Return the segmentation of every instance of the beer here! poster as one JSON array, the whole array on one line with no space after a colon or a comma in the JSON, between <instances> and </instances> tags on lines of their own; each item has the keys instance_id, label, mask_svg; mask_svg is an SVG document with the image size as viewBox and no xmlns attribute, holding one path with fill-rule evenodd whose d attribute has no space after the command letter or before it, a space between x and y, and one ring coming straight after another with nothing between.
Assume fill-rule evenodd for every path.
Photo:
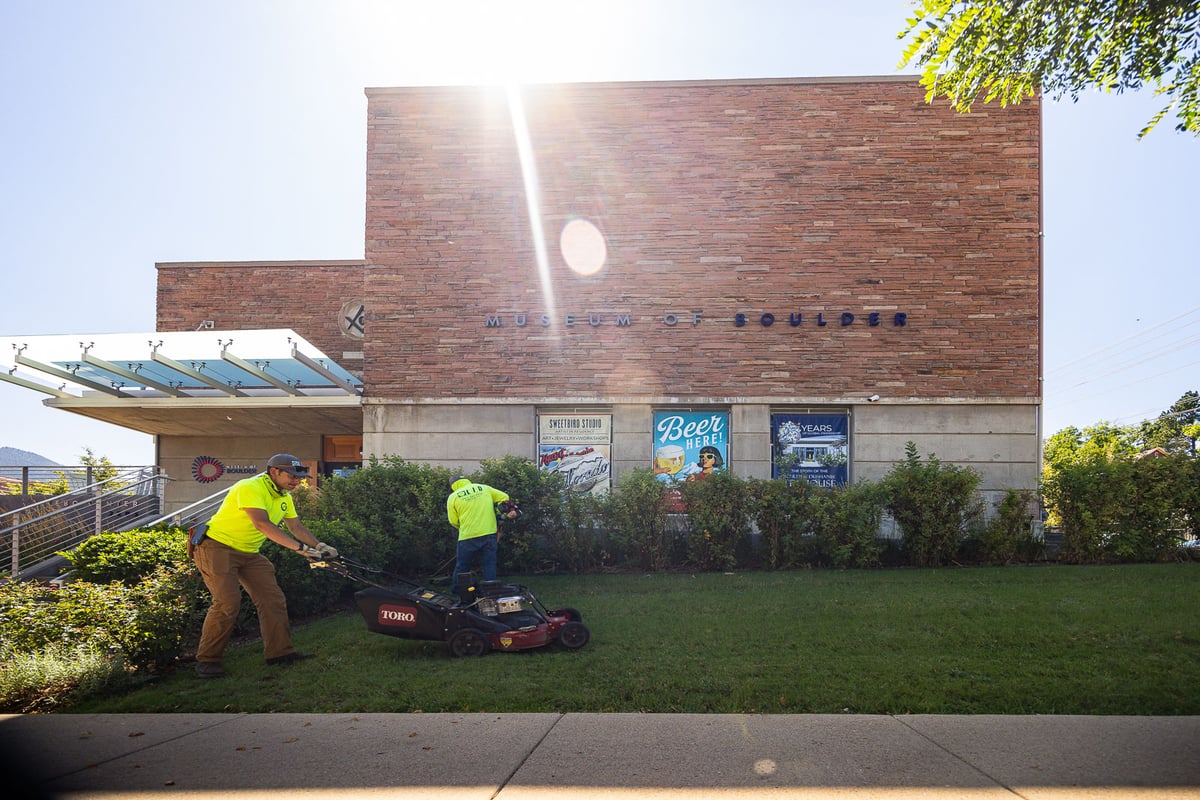
<instances>
[{"instance_id":1,"label":"beer here! poster","mask_svg":"<svg viewBox=\"0 0 1200 800\"><path fill-rule=\"evenodd\" d=\"M661 411L654 414L654 445L652 466L655 475L660 481L671 482L703 479L714 473L727 469L729 416L728 412L710 411Z\"/></svg>"}]
</instances>

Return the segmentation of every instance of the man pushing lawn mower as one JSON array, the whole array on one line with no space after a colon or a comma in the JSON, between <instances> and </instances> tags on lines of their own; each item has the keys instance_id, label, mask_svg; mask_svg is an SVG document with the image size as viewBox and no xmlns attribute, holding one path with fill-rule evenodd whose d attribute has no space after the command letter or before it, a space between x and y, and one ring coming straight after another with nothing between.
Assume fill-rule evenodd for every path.
<instances>
[{"instance_id":1,"label":"man pushing lawn mower","mask_svg":"<svg viewBox=\"0 0 1200 800\"><path fill-rule=\"evenodd\" d=\"M311 561L338 556L336 549L317 540L298 518L291 493L310 474L301 460L291 454L277 454L269 459L266 471L235 483L210 521L191 530L187 552L198 568L213 600L204 621L197 653L197 676L204 678L224 677L223 653L230 638L241 603L241 591L244 587L258 611L266 661L271 665L289 664L312 657L293 649L285 597L277 582L273 564L258 551L268 539L281 547L299 552Z\"/></svg>"}]
</instances>

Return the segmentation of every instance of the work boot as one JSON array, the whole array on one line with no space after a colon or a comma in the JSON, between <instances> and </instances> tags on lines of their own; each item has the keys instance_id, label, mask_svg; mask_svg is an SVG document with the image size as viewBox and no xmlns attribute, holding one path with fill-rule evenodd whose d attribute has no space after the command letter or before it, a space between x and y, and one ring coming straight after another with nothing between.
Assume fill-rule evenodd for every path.
<instances>
[{"instance_id":1,"label":"work boot","mask_svg":"<svg viewBox=\"0 0 1200 800\"><path fill-rule=\"evenodd\" d=\"M266 659L267 665L278 665L291 664L303 660L313 658L315 654L297 652L293 652L285 655Z\"/></svg>"},{"instance_id":2,"label":"work boot","mask_svg":"<svg viewBox=\"0 0 1200 800\"><path fill-rule=\"evenodd\" d=\"M221 662L198 662L196 666L196 676L202 678L216 678L225 676L225 671Z\"/></svg>"}]
</instances>

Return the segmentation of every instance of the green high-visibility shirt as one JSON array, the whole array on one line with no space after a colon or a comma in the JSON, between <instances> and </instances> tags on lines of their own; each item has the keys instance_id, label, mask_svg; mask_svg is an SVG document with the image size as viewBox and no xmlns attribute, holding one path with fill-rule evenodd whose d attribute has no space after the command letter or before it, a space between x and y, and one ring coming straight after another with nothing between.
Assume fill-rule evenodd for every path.
<instances>
[{"instance_id":1,"label":"green high-visibility shirt","mask_svg":"<svg viewBox=\"0 0 1200 800\"><path fill-rule=\"evenodd\" d=\"M495 506L499 503L509 500L509 495L502 491L486 485L468 482L451 493L447 499L446 507L449 523L459 531L458 540L464 540L494 534L497 530Z\"/></svg>"}]
</instances>

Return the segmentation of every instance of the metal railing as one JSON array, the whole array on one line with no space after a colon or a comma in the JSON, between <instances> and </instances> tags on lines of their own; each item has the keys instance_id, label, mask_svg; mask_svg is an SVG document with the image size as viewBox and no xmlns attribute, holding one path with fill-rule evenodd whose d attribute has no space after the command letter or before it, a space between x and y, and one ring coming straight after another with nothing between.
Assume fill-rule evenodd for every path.
<instances>
[{"instance_id":1,"label":"metal railing","mask_svg":"<svg viewBox=\"0 0 1200 800\"><path fill-rule=\"evenodd\" d=\"M196 502L146 523L147 527L160 524L166 524L185 528L189 528L201 522L206 522L219 507L229 489L226 488Z\"/></svg>"},{"instance_id":2,"label":"metal railing","mask_svg":"<svg viewBox=\"0 0 1200 800\"><path fill-rule=\"evenodd\" d=\"M113 477L85 485L0 514L0 563L8 562L11 578L16 579L29 576L55 561L57 552L71 549L93 535L106 531L121 531L145 525L161 514L165 484L169 478L156 467L123 468Z\"/></svg>"}]
</instances>

